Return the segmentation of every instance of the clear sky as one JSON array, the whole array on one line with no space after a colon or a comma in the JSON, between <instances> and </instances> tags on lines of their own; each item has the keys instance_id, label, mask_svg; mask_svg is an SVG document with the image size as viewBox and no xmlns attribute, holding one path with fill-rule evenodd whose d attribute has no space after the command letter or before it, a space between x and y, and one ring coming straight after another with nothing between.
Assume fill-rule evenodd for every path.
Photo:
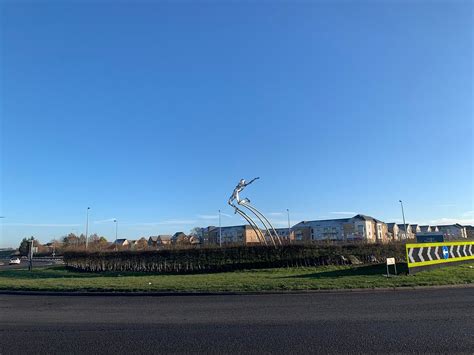
<instances>
[{"instance_id":1,"label":"clear sky","mask_svg":"<svg viewBox=\"0 0 474 355\"><path fill-rule=\"evenodd\" d=\"M243 193L279 226L286 226L286 208L290 210L291 224L310 219L346 217L356 213L365 213L388 222L401 222L399 199L404 200L407 222L437 224L454 221L474 224L473 187L473 4L469 1L271 2L144 2L140 3L103 1L102 5L73 1L42 1L35 5L24 2L3 1L1 5L1 192L0 247L17 246L21 238L32 235L45 242L71 232L85 232L86 207L91 206L89 231L114 239L113 217L119 221L118 237L132 238L190 230L194 226L218 225L217 210L223 210L222 225L242 224L226 203L239 178L261 177Z\"/></svg>"}]
</instances>

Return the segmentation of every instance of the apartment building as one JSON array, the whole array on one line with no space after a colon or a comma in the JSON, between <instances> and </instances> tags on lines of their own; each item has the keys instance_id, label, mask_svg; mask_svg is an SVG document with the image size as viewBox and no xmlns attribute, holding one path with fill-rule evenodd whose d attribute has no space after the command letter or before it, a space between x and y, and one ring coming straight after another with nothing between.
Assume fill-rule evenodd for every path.
<instances>
[{"instance_id":1,"label":"apartment building","mask_svg":"<svg viewBox=\"0 0 474 355\"><path fill-rule=\"evenodd\" d=\"M446 240L461 239L463 239L467 238L467 234L466 229L465 227L461 225L456 223L457 224L447 225L438 225L437 227L439 231L439 232L443 233L444 236Z\"/></svg>"},{"instance_id":2,"label":"apartment building","mask_svg":"<svg viewBox=\"0 0 474 355\"><path fill-rule=\"evenodd\" d=\"M385 223L370 216L360 214L350 218L307 221L301 222L292 227L295 241L321 241L325 240L332 241L362 241L374 243L379 242L384 243L389 241L388 227Z\"/></svg>"},{"instance_id":3,"label":"apartment building","mask_svg":"<svg viewBox=\"0 0 474 355\"><path fill-rule=\"evenodd\" d=\"M259 243L258 236L250 225L237 225L239 226L213 227L203 228L203 238L205 243L212 244L220 244L220 234L221 232L222 244L252 244Z\"/></svg>"}]
</instances>

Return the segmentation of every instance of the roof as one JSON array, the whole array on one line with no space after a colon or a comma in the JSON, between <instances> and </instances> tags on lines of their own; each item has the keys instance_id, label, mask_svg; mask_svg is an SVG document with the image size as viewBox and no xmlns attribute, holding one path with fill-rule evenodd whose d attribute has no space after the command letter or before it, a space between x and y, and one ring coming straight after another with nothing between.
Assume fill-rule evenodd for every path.
<instances>
[{"instance_id":1,"label":"roof","mask_svg":"<svg viewBox=\"0 0 474 355\"><path fill-rule=\"evenodd\" d=\"M364 220L373 221L377 223L385 223L373 217L361 214L359 214L353 217L354 218L358 218Z\"/></svg>"},{"instance_id":2,"label":"roof","mask_svg":"<svg viewBox=\"0 0 474 355\"><path fill-rule=\"evenodd\" d=\"M339 219L332 219L318 220L302 221L298 223L297 224L303 223L301 224L303 224L319 222L339 221L340 222L347 222L352 218L343 218Z\"/></svg>"},{"instance_id":3,"label":"roof","mask_svg":"<svg viewBox=\"0 0 474 355\"><path fill-rule=\"evenodd\" d=\"M116 239L114 242L114 244L122 244L127 241L128 243L128 240L126 239Z\"/></svg>"},{"instance_id":4,"label":"roof","mask_svg":"<svg viewBox=\"0 0 474 355\"><path fill-rule=\"evenodd\" d=\"M403 231L405 231L405 224L397 224L398 228ZM412 226L408 223L406 224L408 228Z\"/></svg>"},{"instance_id":5,"label":"roof","mask_svg":"<svg viewBox=\"0 0 474 355\"><path fill-rule=\"evenodd\" d=\"M452 227L463 228L465 227L458 223L454 223L456 224L442 225L437 225L438 228L448 227Z\"/></svg>"}]
</instances>

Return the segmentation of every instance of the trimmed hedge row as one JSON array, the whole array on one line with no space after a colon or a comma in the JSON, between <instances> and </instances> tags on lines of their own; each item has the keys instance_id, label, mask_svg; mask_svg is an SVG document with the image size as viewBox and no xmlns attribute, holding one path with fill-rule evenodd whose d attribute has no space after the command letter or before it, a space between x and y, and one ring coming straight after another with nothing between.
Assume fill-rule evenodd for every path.
<instances>
[{"instance_id":1,"label":"trimmed hedge row","mask_svg":"<svg viewBox=\"0 0 474 355\"><path fill-rule=\"evenodd\" d=\"M93 272L113 271L167 273L181 273L216 272L260 268L306 266L333 265L348 264L351 256L355 256L363 263L384 262L386 257L395 257L400 261L405 260L405 248L403 244L393 244L375 245L330 245L326 246L306 245L288 245L277 248L262 246L245 246L226 248L203 248L176 250L144 251L94 252L68 252L63 255L66 266L80 271Z\"/></svg>"}]
</instances>

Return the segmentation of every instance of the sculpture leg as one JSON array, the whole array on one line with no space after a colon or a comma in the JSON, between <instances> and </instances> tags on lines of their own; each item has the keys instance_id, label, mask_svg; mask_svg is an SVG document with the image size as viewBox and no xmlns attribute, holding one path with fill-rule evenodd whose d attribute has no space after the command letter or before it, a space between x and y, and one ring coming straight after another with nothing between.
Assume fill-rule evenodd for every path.
<instances>
[{"instance_id":1,"label":"sculpture leg","mask_svg":"<svg viewBox=\"0 0 474 355\"><path fill-rule=\"evenodd\" d=\"M245 205L255 213L253 214L255 214L259 215L262 219L266 221L266 222L270 227L271 231L273 231L275 239L277 240L280 245L282 245L281 239L273 226L269 220L255 207L249 204L247 204Z\"/></svg>"},{"instance_id":2,"label":"sculpture leg","mask_svg":"<svg viewBox=\"0 0 474 355\"><path fill-rule=\"evenodd\" d=\"M266 230L266 231L272 242L273 246L276 246L276 244L273 236L267 226L263 219L251 208L246 203L242 203L241 206L245 207L255 215L260 221Z\"/></svg>"},{"instance_id":3,"label":"sculpture leg","mask_svg":"<svg viewBox=\"0 0 474 355\"><path fill-rule=\"evenodd\" d=\"M257 237L260 241L261 243L263 242L266 246L267 244L267 243L262 233L256 223L244 212L235 206L234 205L235 211L235 212L242 216L250 225L254 231Z\"/></svg>"}]
</instances>

